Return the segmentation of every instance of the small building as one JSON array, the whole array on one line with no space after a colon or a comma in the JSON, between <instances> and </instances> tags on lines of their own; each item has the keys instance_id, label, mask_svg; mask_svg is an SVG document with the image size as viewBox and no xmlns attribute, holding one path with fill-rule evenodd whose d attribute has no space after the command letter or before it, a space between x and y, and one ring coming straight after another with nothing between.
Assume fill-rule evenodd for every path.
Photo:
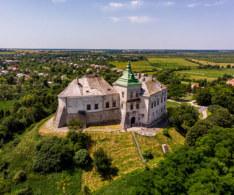
<instances>
[{"instance_id":1,"label":"small building","mask_svg":"<svg viewBox=\"0 0 234 195\"><path fill-rule=\"evenodd\" d=\"M151 126L157 123L166 113L167 88L153 78L139 73L137 78L132 71L130 63L129 63L123 73L123 74L112 86L106 82L103 78L92 75L88 75L78 79L73 80L58 96L58 107L55 118L55 125L58 127L66 126L71 119L80 119L87 125L93 125L111 123L120 123L124 129L135 126Z\"/></svg>"}]
</instances>

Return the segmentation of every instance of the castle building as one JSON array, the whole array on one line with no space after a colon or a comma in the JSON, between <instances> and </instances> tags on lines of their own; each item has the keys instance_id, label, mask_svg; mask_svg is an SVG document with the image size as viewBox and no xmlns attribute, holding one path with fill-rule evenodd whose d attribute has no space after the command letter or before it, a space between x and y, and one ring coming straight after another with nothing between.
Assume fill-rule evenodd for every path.
<instances>
[{"instance_id":1,"label":"castle building","mask_svg":"<svg viewBox=\"0 0 234 195\"><path fill-rule=\"evenodd\" d=\"M67 125L70 120L75 119L81 120L86 126L93 125L105 124L120 123L124 129L135 126L151 126L157 123L166 113L167 88L163 85L149 76L142 74L137 74L136 77L132 71L130 63L129 63L123 73L123 74L112 86L106 82L103 78L95 76L88 75L81 78L73 80L58 96L58 106L54 122L57 127L62 127Z\"/></svg>"}]
</instances>

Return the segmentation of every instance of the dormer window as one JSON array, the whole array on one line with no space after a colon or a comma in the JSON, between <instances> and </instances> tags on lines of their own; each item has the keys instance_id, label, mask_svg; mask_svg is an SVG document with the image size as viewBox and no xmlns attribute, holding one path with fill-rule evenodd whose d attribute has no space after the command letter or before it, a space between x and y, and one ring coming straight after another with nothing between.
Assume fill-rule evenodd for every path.
<instances>
[{"instance_id":1,"label":"dormer window","mask_svg":"<svg viewBox=\"0 0 234 195\"><path fill-rule=\"evenodd\" d=\"M109 102L106 102L106 108L109 108Z\"/></svg>"}]
</instances>

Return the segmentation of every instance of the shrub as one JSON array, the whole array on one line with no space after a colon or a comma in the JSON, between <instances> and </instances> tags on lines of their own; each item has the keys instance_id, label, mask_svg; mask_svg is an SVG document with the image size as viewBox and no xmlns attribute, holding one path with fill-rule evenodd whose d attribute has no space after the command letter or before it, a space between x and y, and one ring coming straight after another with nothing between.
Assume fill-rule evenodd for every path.
<instances>
[{"instance_id":1,"label":"shrub","mask_svg":"<svg viewBox=\"0 0 234 195\"><path fill-rule=\"evenodd\" d=\"M169 129L168 128L164 128L163 131L163 135L169 138L170 138Z\"/></svg>"},{"instance_id":2,"label":"shrub","mask_svg":"<svg viewBox=\"0 0 234 195\"><path fill-rule=\"evenodd\" d=\"M84 124L81 120L77 119L71 119L73 120L69 121L68 126L70 130L81 130L79 129L83 128Z\"/></svg>"},{"instance_id":3,"label":"shrub","mask_svg":"<svg viewBox=\"0 0 234 195\"><path fill-rule=\"evenodd\" d=\"M27 187L20 189L17 193L16 191L16 195L33 195L33 191L31 187Z\"/></svg>"},{"instance_id":4,"label":"shrub","mask_svg":"<svg viewBox=\"0 0 234 195\"><path fill-rule=\"evenodd\" d=\"M87 135L83 133L74 131L69 131L68 135L67 136L68 140L72 142L75 146L74 145L75 149L75 150L84 149L88 149L88 147L89 147L91 143L91 139L90 136Z\"/></svg>"},{"instance_id":5,"label":"shrub","mask_svg":"<svg viewBox=\"0 0 234 195\"><path fill-rule=\"evenodd\" d=\"M82 149L78 150L75 154L73 160L74 158L74 161L75 165L76 165L81 168L86 169L90 167L92 160L90 156L89 155L88 151L85 149Z\"/></svg>"},{"instance_id":6,"label":"shrub","mask_svg":"<svg viewBox=\"0 0 234 195\"><path fill-rule=\"evenodd\" d=\"M43 173L56 172L71 168L73 165L73 151L68 143L64 140L55 137L53 138L49 138L45 139L39 143L36 147L35 158L33 165L34 172L35 171Z\"/></svg>"},{"instance_id":7,"label":"shrub","mask_svg":"<svg viewBox=\"0 0 234 195\"><path fill-rule=\"evenodd\" d=\"M146 160L150 160L154 158L154 157L151 151L145 151L143 154L144 159Z\"/></svg>"},{"instance_id":8,"label":"shrub","mask_svg":"<svg viewBox=\"0 0 234 195\"><path fill-rule=\"evenodd\" d=\"M13 180L14 182L19 183L26 181L27 177L26 172L22 170L19 171L14 175Z\"/></svg>"},{"instance_id":9,"label":"shrub","mask_svg":"<svg viewBox=\"0 0 234 195\"><path fill-rule=\"evenodd\" d=\"M94 164L98 172L104 180L105 179L111 179L112 176L117 174L118 169L114 167L112 167L112 159L107 156L107 155L102 148L99 148L94 154Z\"/></svg>"}]
</instances>

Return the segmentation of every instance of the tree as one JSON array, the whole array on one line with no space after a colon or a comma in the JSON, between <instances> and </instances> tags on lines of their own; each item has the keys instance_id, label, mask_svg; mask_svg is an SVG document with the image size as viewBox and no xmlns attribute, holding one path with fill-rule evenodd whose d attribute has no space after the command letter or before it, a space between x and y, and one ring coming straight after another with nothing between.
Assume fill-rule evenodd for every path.
<instances>
[{"instance_id":1,"label":"tree","mask_svg":"<svg viewBox=\"0 0 234 195\"><path fill-rule=\"evenodd\" d=\"M192 127L198 119L198 114L197 110L193 107L189 105L183 104L181 106L176 108L172 108L168 110L169 118L169 122L179 130L182 132L180 133L186 134L188 128Z\"/></svg>"},{"instance_id":2,"label":"tree","mask_svg":"<svg viewBox=\"0 0 234 195\"><path fill-rule=\"evenodd\" d=\"M112 176L117 174L117 168L112 167L112 159L107 156L107 155L102 148L99 148L94 154L94 164L96 168L96 169L103 179L111 179Z\"/></svg>"},{"instance_id":3,"label":"tree","mask_svg":"<svg viewBox=\"0 0 234 195\"><path fill-rule=\"evenodd\" d=\"M209 89L208 88L204 88L204 89L199 90L196 96L196 100L199 105L201 105L206 106L211 105L211 100L212 96Z\"/></svg>"},{"instance_id":4,"label":"tree","mask_svg":"<svg viewBox=\"0 0 234 195\"><path fill-rule=\"evenodd\" d=\"M41 141L36 147L35 155L35 159L33 165L33 167L34 171L43 173L56 172L72 168L73 166L73 151L68 143L64 140L54 137L52 138L48 138Z\"/></svg>"}]
</instances>

